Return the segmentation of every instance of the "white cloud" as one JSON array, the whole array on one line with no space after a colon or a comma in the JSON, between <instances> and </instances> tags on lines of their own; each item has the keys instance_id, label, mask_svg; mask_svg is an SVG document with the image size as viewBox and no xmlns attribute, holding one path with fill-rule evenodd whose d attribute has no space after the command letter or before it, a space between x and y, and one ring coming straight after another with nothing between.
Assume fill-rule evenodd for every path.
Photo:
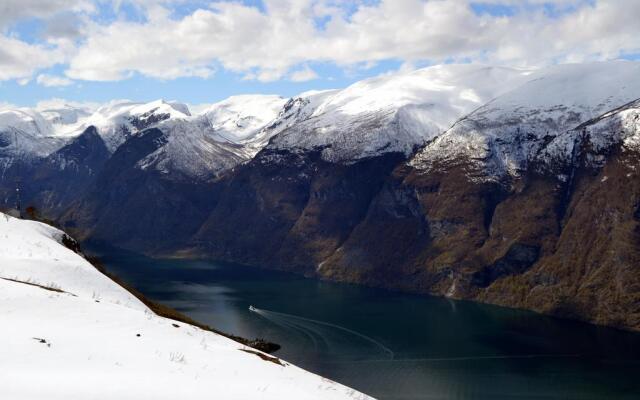
<instances>
[{"instance_id":1,"label":"white cloud","mask_svg":"<svg viewBox=\"0 0 640 400\"><path fill-rule=\"evenodd\" d=\"M29 44L17 39L0 35L0 81L12 79L19 79L17 80L29 79L36 70L49 67L62 60L60 52L55 49L51 49L44 46Z\"/></svg>"},{"instance_id":2,"label":"white cloud","mask_svg":"<svg viewBox=\"0 0 640 400\"><path fill-rule=\"evenodd\" d=\"M313 80L318 78L318 74L314 70L307 66L304 67L304 68L291 72L290 80L294 82L303 82Z\"/></svg>"},{"instance_id":3,"label":"white cloud","mask_svg":"<svg viewBox=\"0 0 640 400\"><path fill-rule=\"evenodd\" d=\"M72 85L74 82L66 77L44 74L38 75L36 80L38 84L42 85L46 87L60 87Z\"/></svg>"},{"instance_id":4,"label":"white cloud","mask_svg":"<svg viewBox=\"0 0 640 400\"><path fill-rule=\"evenodd\" d=\"M10 103L2 101L0 101L0 111L8 110L17 108L18 107Z\"/></svg>"},{"instance_id":5,"label":"white cloud","mask_svg":"<svg viewBox=\"0 0 640 400\"><path fill-rule=\"evenodd\" d=\"M189 1L149 0L110 0L118 16L115 20L101 18L94 3L87 0L4 0L0 6L0 29L21 18L34 17L48 19L44 42L38 45L24 42L12 35L0 36L0 80L28 78L40 69L59 63L66 65L66 75L71 79L102 81L126 79L136 74L162 79L194 76L207 78L221 68L242 74L247 79L270 81L286 78L297 81L314 79L317 75L307 65L314 62L333 63L347 70L391 59L410 65L420 62L473 61L521 66L534 66L560 62L617 58L622 53L640 52L640 1L604 0L591 1L583 0L486 0L482 2L510 6L517 10L513 16L496 16L474 13L469 0L382 0L378 2L323 0L263 0L264 10L238 2L217 2L184 15L171 13ZM126 15L124 3L132 4L144 18L131 18ZM552 16L545 13L543 4L553 3L560 13Z\"/></svg>"},{"instance_id":6,"label":"white cloud","mask_svg":"<svg viewBox=\"0 0 640 400\"><path fill-rule=\"evenodd\" d=\"M640 26L635 19L640 13L640 2L625 2L614 0L601 0L594 6L576 1L559 1L558 6L574 5L578 11L553 17L546 15L540 7L529 7L511 17L498 17L475 14L466 1L383 0L373 5L361 4L355 12L346 18L339 2L311 0L264 0L266 12L238 3L215 3L211 9L200 9L180 19L172 18L156 4L146 23L122 21L106 26L94 24L89 31L86 42L71 60L68 75L76 79L113 80L126 78L134 72L162 79L170 79L182 76L210 76L214 70L213 65L220 64L229 70L244 73L247 78L265 81L277 80L288 74L293 80L313 78L312 71L295 67L311 61L328 61L344 66L396 58L408 62L423 60L438 62L454 60L473 60L521 65L539 65L565 60L614 58L622 51L640 51ZM316 25L316 18L329 16L329 20L321 30ZM515 4L516 2L495 0L491 3Z\"/></svg>"},{"instance_id":7,"label":"white cloud","mask_svg":"<svg viewBox=\"0 0 640 400\"><path fill-rule=\"evenodd\" d=\"M0 4L0 29L9 26L25 18L49 18L63 12L91 12L95 11L95 5L92 1L86 0L3 0Z\"/></svg>"}]
</instances>

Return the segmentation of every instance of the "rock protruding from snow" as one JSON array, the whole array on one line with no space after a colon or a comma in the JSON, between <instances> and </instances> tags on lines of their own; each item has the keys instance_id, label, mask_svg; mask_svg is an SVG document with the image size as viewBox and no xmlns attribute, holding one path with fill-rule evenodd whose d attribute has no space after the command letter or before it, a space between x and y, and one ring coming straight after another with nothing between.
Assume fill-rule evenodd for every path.
<instances>
[{"instance_id":1,"label":"rock protruding from snow","mask_svg":"<svg viewBox=\"0 0 640 400\"><path fill-rule=\"evenodd\" d=\"M294 99L284 107L289 111L282 113L260 136L273 137L268 147L272 149L285 149L295 151L321 150L323 159L333 162L349 162L390 152L400 152L408 155L415 148L441 133L460 117L525 81L530 71L471 65L442 65L423 69L408 73L400 73L361 81L343 90L316 93Z\"/></svg>"},{"instance_id":2,"label":"rock protruding from snow","mask_svg":"<svg viewBox=\"0 0 640 400\"><path fill-rule=\"evenodd\" d=\"M155 315L141 302L99 272L82 257L61 244L63 233L44 224L15 219L0 212L0 308L2 355L0 359L0 384L4 398L17 399L62 398L105 399L207 399L211 398L234 399L370 399L366 395L239 344L217 334Z\"/></svg>"},{"instance_id":3,"label":"rock protruding from snow","mask_svg":"<svg viewBox=\"0 0 640 400\"><path fill-rule=\"evenodd\" d=\"M490 102L457 122L445 133L421 150L409 163L416 168L426 170L445 164L462 162L470 166L477 179L494 180L509 176L518 177L532 163L539 165L549 164L559 157L567 159L572 153L575 134L567 133L582 124L611 110L624 105L640 97L640 63L615 61L599 63L559 65L538 71L532 75L530 81ZM549 144L555 147L544 150Z\"/></svg>"},{"instance_id":4,"label":"rock protruding from snow","mask_svg":"<svg viewBox=\"0 0 640 400\"><path fill-rule=\"evenodd\" d=\"M607 156L611 149L619 145L623 151L631 151L640 152L640 99L613 110L612 110L573 129L557 136L541 150L537 157L540 162L541 167L552 171L564 167L575 167L580 160L585 166L594 167L599 167L607 160Z\"/></svg>"}]
</instances>

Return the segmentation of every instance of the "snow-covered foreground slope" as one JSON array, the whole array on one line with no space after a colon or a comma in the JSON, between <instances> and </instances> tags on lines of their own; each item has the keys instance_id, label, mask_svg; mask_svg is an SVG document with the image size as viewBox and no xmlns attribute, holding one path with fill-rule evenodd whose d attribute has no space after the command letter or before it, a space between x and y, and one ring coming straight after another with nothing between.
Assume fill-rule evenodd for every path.
<instances>
[{"instance_id":1,"label":"snow-covered foreground slope","mask_svg":"<svg viewBox=\"0 0 640 400\"><path fill-rule=\"evenodd\" d=\"M537 71L529 82L493 100L457 122L447 131L423 149L409 163L419 169L428 170L444 163L463 162L473 165L480 179L498 179L505 176L517 176L532 163L545 168L551 163L570 159L578 135L574 129L592 119L640 98L640 63L621 61L599 63L560 65ZM599 132L598 135L609 135L609 132ZM608 137L594 140L609 141Z\"/></svg>"},{"instance_id":2,"label":"snow-covered foreground slope","mask_svg":"<svg viewBox=\"0 0 640 400\"><path fill-rule=\"evenodd\" d=\"M459 118L497 96L526 81L531 71L506 68L471 65L440 65L406 73L401 73L360 81L343 90L319 92L301 96L288 103L278 119L268 126L261 135L273 137L269 145L271 149L310 150L321 149L324 160L335 162L346 162L390 152L401 152L408 155L413 149L440 134Z\"/></svg>"},{"instance_id":3,"label":"snow-covered foreground slope","mask_svg":"<svg viewBox=\"0 0 640 400\"><path fill-rule=\"evenodd\" d=\"M148 308L126 291L101 274L82 257L60 244L64 233L41 223L19 220L0 214L0 353L0 397L4 399L175 399L368 399L365 395L284 362L277 363L260 358L262 354L216 334L154 315Z\"/></svg>"}]
</instances>

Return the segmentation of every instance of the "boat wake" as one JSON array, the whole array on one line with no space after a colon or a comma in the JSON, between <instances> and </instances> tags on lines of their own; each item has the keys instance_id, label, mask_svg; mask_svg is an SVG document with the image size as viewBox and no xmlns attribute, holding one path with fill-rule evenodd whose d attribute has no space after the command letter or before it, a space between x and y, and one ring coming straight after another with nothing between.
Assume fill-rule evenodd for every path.
<instances>
[{"instance_id":1,"label":"boat wake","mask_svg":"<svg viewBox=\"0 0 640 400\"><path fill-rule=\"evenodd\" d=\"M357 340L363 345L384 356L384 358L390 360L394 358L394 352L378 341L368 336L342 326L326 322L283 313L260 309L250 306L249 310L255 313L286 330L291 332L295 332L309 340L313 344L315 351L330 351L341 342Z\"/></svg>"}]
</instances>

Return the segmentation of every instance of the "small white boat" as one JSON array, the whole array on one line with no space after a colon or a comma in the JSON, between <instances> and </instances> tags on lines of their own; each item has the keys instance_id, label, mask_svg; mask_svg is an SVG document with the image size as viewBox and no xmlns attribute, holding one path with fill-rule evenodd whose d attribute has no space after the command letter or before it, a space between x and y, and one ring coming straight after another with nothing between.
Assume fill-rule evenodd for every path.
<instances>
[{"instance_id":1,"label":"small white boat","mask_svg":"<svg viewBox=\"0 0 640 400\"><path fill-rule=\"evenodd\" d=\"M249 311L256 312L257 310L256 308L251 305L249 307Z\"/></svg>"}]
</instances>

